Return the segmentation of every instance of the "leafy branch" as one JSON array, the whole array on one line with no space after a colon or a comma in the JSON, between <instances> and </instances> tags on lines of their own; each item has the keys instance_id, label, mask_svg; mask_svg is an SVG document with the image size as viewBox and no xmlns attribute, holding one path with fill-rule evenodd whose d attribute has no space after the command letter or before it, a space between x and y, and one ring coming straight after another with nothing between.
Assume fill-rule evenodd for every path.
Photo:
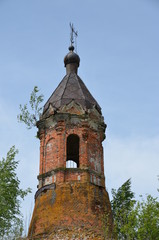
<instances>
[{"instance_id":1,"label":"leafy branch","mask_svg":"<svg viewBox=\"0 0 159 240\"><path fill-rule=\"evenodd\" d=\"M28 129L30 129L35 126L36 126L36 123L40 117L42 111L42 107L39 105L43 102L44 96L42 94L38 95L39 91L38 87L36 85L31 93L30 97L29 104L31 111L28 110L28 104L26 104L23 106L22 107L21 103L19 107L21 112L17 117L19 122L24 122Z\"/></svg>"},{"instance_id":2,"label":"leafy branch","mask_svg":"<svg viewBox=\"0 0 159 240\"><path fill-rule=\"evenodd\" d=\"M18 151L15 146L11 147L7 154L6 158L2 158L2 160L0 160L0 180L1 178L0 185L0 239L5 239L11 235L17 233L15 234L19 234L22 232L23 228L22 215L20 209L20 198L23 199L27 194L31 192L31 191L30 187L25 190L24 190L20 188L20 181L17 176L16 171L19 162L15 160L15 158L18 152ZM8 239L12 239L14 238L10 238Z\"/></svg>"}]
</instances>

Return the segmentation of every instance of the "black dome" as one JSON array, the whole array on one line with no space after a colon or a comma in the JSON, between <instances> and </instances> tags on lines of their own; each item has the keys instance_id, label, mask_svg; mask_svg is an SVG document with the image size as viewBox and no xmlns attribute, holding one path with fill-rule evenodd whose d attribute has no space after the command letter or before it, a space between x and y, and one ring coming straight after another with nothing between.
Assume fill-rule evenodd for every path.
<instances>
[{"instance_id":1,"label":"black dome","mask_svg":"<svg viewBox=\"0 0 159 240\"><path fill-rule=\"evenodd\" d=\"M65 65L72 63L76 63L77 65L78 66L79 66L80 60L79 56L75 53L73 52L74 48L75 47L71 46L69 48L70 52L65 56L64 61L65 67L67 66Z\"/></svg>"}]
</instances>

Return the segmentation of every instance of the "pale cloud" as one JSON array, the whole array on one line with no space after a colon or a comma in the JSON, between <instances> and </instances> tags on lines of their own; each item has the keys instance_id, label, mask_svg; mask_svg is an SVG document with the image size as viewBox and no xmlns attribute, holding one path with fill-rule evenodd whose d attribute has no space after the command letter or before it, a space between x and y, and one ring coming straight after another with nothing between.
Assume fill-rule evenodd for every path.
<instances>
[{"instance_id":1,"label":"pale cloud","mask_svg":"<svg viewBox=\"0 0 159 240\"><path fill-rule=\"evenodd\" d=\"M157 175L159 175L159 136L152 138L138 137L128 138L122 139L113 137L109 139L104 142L105 156L105 166L106 186L110 194L112 188L119 188L127 179L132 178L132 190L135 192L137 199L140 194L144 195L147 194L151 194L156 197L158 196L157 188L159 188L159 183L157 179Z\"/></svg>"}]
</instances>

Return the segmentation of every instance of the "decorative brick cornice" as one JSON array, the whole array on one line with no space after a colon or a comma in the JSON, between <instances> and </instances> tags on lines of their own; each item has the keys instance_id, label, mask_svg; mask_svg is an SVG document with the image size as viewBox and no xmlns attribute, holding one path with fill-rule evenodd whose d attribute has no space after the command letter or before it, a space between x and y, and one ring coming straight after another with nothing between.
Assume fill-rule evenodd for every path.
<instances>
[{"instance_id":1,"label":"decorative brick cornice","mask_svg":"<svg viewBox=\"0 0 159 240\"><path fill-rule=\"evenodd\" d=\"M83 169L79 168L57 168L55 169L39 175L37 177L38 180L41 180L47 177L49 177L55 174L56 173L61 172L65 172L78 173L87 172L87 173L95 175L103 179L105 179L104 175L100 174L97 172L93 170L87 168Z\"/></svg>"}]
</instances>

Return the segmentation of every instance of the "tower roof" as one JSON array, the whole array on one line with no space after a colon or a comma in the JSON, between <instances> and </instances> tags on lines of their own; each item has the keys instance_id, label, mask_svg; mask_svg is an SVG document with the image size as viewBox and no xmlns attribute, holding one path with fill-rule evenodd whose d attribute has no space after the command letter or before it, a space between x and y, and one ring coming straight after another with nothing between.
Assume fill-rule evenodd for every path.
<instances>
[{"instance_id":1,"label":"tower roof","mask_svg":"<svg viewBox=\"0 0 159 240\"><path fill-rule=\"evenodd\" d=\"M70 52L66 55L64 59L64 63L66 68L66 74L65 76L53 93L44 106L43 114L47 110L50 104L56 109L58 109L63 106L68 104L73 100L78 104L80 104L83 108L87 110L92 108L94 107L99 111L97 112L101 113L101 109L99 105L95 99L93 97L87 88L84 83L77 74L77 70L79 65L80 60L79 56L75 53L73 52L74 48L73 46L69 47Z\"/></svg>"},{"instance_id":2,"label":"tower roof","mask_svg":"<svg viewBox=\"0 0 159 240\"><path fill-rule=\"evenodd\" d=\"M59 85L48 100L44 106L44 112L46 111L50 104L57 109L63 106L68 104L73 100L77 103L81 105L82 105L83 108L89 109L95 107L101 114L101 109L97 102L93 97L83 82L80 78L76 73L70 73L66 75L60 83Z\"/></svg>"}]
</instances>

